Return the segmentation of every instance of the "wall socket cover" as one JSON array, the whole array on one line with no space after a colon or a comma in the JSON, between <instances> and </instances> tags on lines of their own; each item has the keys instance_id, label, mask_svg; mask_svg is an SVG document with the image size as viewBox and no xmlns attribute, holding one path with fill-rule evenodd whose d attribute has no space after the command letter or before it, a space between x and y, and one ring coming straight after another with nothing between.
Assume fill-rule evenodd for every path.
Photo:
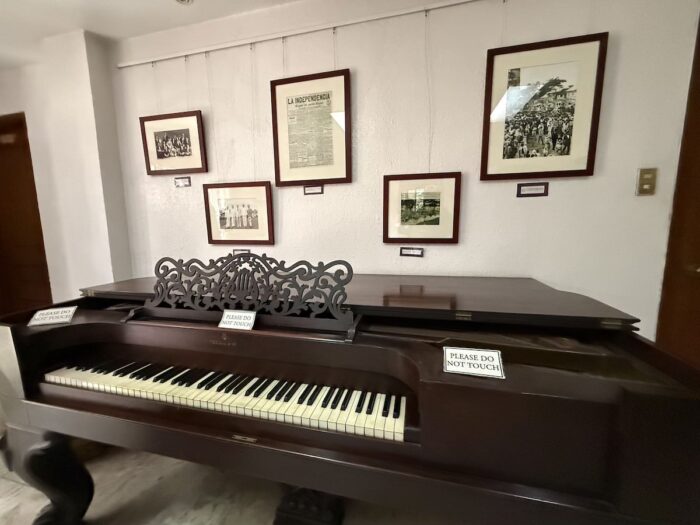
<instances>
[{"instance_id":1,"label":"wall socket cover","mask_svg":"<svg viewBox=\"0 0 700 525\"><path fill-rule=\"evenodd\" d=\"M640 168L638 171L637 185L636 190L636 195L641 196L655 195L658 170L657 168Z\"/></svg>"}]
</instances>

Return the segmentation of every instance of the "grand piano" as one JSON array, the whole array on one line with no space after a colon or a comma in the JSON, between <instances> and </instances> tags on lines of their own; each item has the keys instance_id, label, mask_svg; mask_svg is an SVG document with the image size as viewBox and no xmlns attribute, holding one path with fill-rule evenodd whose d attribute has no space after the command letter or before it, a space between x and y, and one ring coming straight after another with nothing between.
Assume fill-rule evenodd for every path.
<instances>
[{"instance_id":1,"label":"grand piano","mask_svg":"<svg viewBox=\"0 0 700 525\"><path fill-rule=\"evenodd\" d=\"M0 318L0 399L8 420L1 446L9 467L50 499L35 524L79 524L93 497L93 481L70 447L73 437L234 469L243 474L274 480L293 487L278 509L276 524L342 523L342 498L355 498L385 505L429 509L437 516L455 515L474 525L700 523L700 381L697 375L634 333L637 319L590 298L553 289L533 279L512 278L355 275L346 262L288 264L263 255L244 253L209 261L161 259L155 276L85 289L81 298L54 306L77 307L71 323L27 326L35 310ZM445 348L497 350L502 360L502 378L447 372ZM218 328L223 310L257 310L254 330Z\"/></svg>"}]
</instances>

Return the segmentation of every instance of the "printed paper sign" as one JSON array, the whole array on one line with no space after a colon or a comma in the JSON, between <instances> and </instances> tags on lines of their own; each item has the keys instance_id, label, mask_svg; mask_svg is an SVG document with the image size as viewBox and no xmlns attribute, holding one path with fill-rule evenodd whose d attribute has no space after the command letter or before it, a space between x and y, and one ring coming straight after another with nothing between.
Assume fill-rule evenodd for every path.
<instances>
[{"instance_id":1,"label":"printed paper sign","mask_svg":"<svg viewBox=\"0 0 700 525\"><path fill-rule=\"evenodd\" d=\"M501 352L497 350L453 347L443 347L444 353L444 371L450 373L456 373L475 376L505 379L505 374L501 356Z\"/></svg>"},{"instance_id":2,"label":"printed paper sign","mask_svg":"<svg viewBox=\"0 0 700 525\"><path fill-rule=\"evenodd\" d=\"M240 310L225 310L222 316L222 318L218 326L220 328L244 330L252 330L256 317L256 312Z\"/></svg>"},{"instance_id":3,"label":"printed paper sign","mask_svg":"<svg viewBox=\"0 0 700 525\"><path fill-rule=\"evenodd\" d=\"M28 326L34 326L58 324L69 324L71 321L78 306L72 306L70 307L63 307L41 310L37 311L29 322Z\"/></svg>"}]
</instances>

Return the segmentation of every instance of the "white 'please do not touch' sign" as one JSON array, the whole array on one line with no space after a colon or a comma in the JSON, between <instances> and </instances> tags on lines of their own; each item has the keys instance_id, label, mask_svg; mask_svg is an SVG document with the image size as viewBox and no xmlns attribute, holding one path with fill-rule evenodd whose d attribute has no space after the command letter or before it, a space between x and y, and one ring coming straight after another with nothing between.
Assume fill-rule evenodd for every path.
<instances>
[{"instance_id":1,"label":"white 'please do not touch' sign","mask_svg":"<svg viewBox=\"0 0 700 525\"><path fill-rule=\"evenodd\" d=\"M444 372L452 373L456 373L481 377L505 379L505 374L501 354L499 350L453 347L443 347L444 353Z\"/></svg>"}]
</instances>

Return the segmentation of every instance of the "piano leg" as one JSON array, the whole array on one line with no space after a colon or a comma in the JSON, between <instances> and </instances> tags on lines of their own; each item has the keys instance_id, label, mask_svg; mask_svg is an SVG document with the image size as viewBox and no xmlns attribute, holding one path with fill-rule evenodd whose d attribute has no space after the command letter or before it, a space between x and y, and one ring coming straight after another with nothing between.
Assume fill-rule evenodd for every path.
<instances>
[{"instance_id":1,"label":"piano leg","mask_svg":"<svg viewBox=\"0 0 700 525\"><path fill-rule=\"evenodd\" d=\"M75 455L70 447L68 438L59 434L25 429L9 426L2 444L3 455L8 467L27 483L47 496L51 502L39 514L32 524L36 525L79 525L93 497L94 487L91 476Z\"/></svg>"},{"instance_id":2,"label":"piano leg","mask_svg":"<svg viewBox=\"0 0 700 525\"><path fill-rule=\"evenodd\" d=\"M344 517L344 506L342 498L309 489L291 488L290 492L285 495L277 509L274 525L341 525Z\"/></svg>"}]
</instances>

